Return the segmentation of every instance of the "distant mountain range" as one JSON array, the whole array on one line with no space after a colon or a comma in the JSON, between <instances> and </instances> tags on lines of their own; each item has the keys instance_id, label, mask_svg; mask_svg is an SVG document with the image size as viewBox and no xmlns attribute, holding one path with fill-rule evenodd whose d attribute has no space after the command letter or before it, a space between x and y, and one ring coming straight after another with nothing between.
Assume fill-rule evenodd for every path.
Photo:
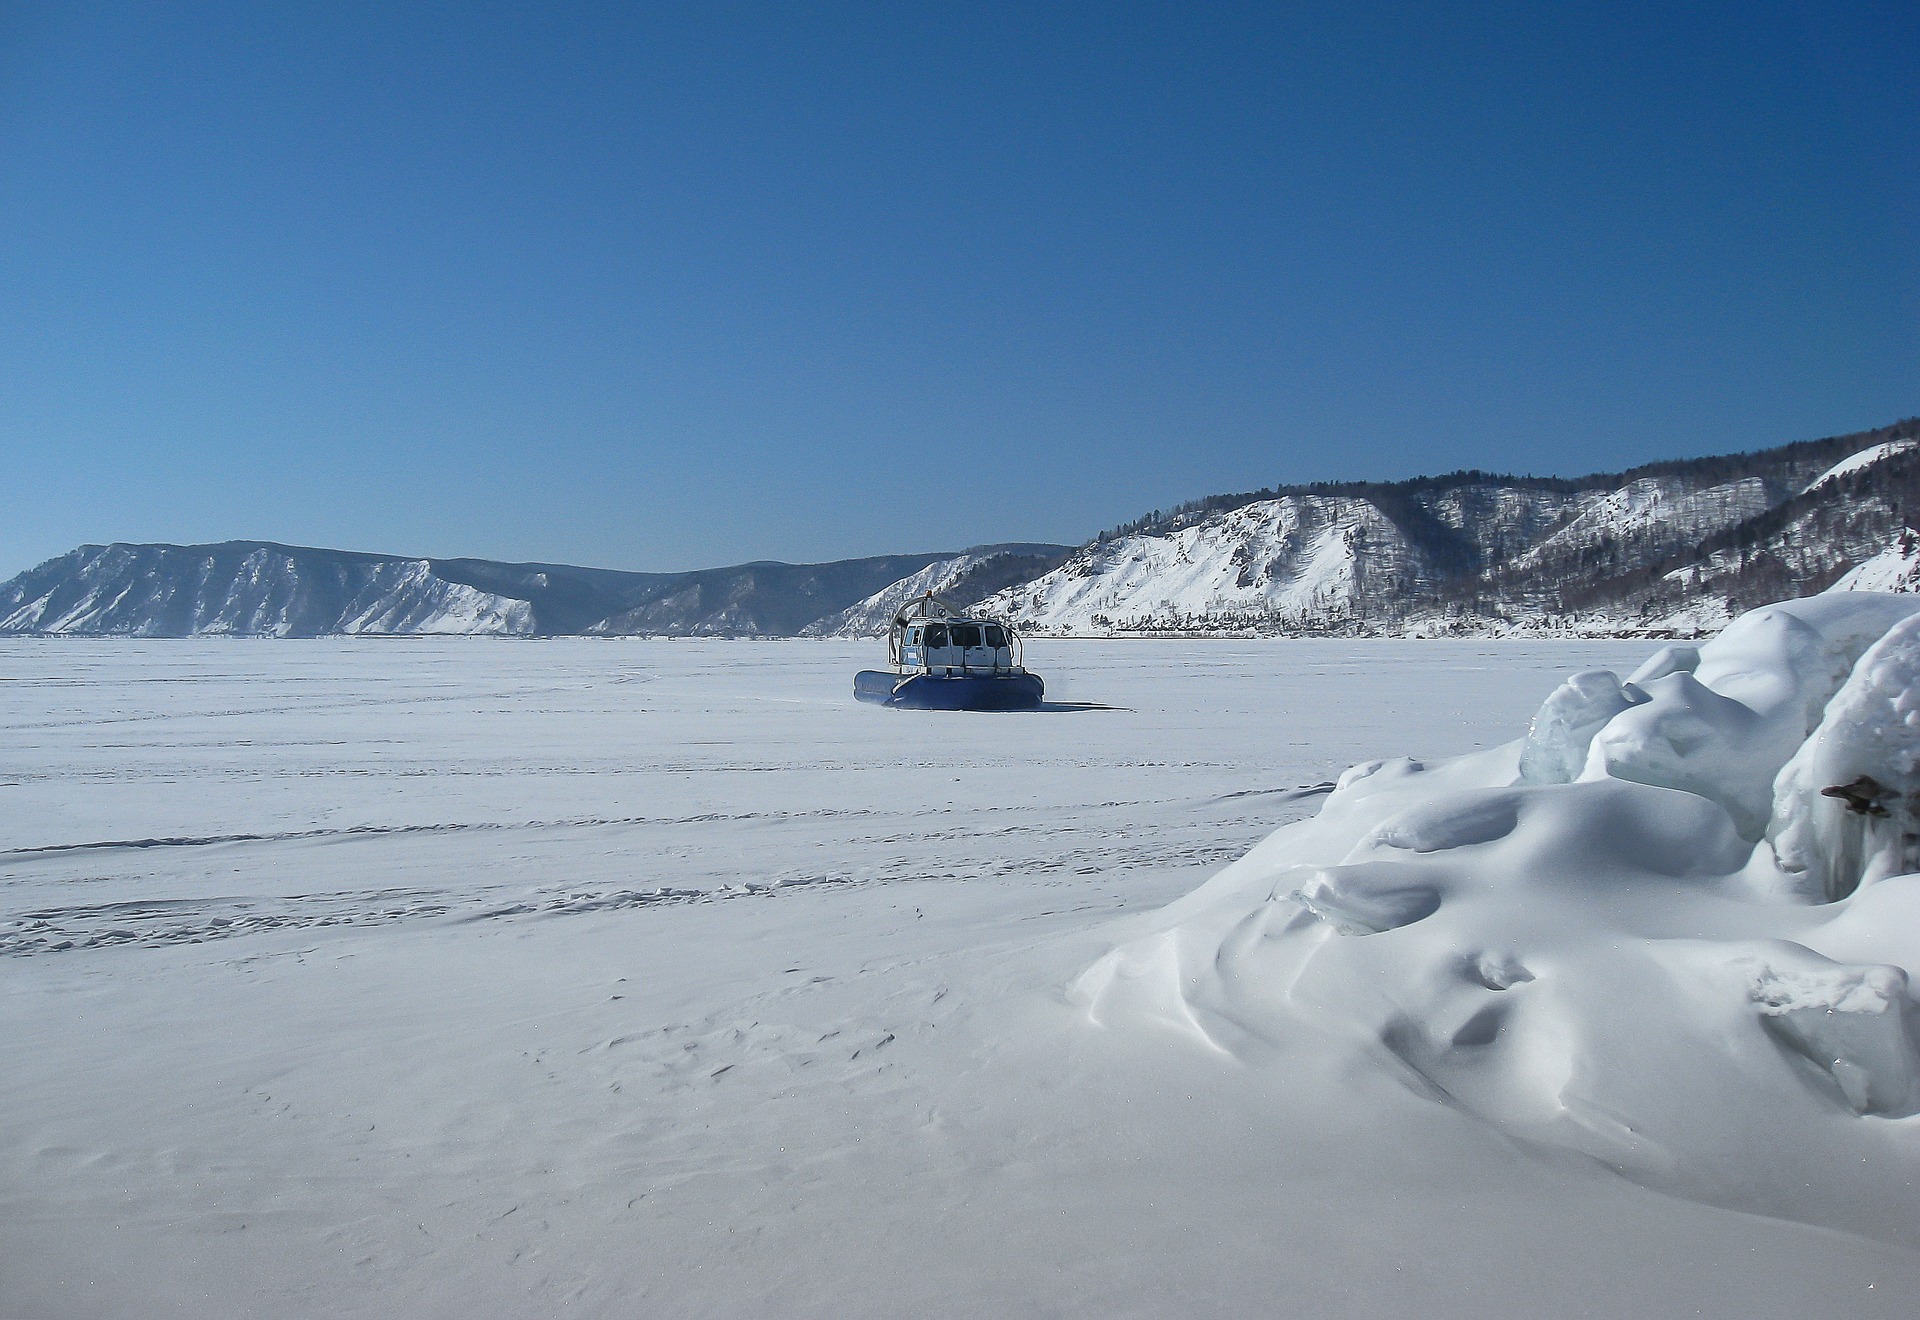
<instances>
[{"instance_id":1,"label":"distant mountain range","mask_svg":"<svg viewBox=\"0 0 1920 1320\"><path fill-rule=\"evenodd\" d=\"M804 565L765 562L676 574L380 555L269 544L83 546L0 585L0 634L321 636L343 634L874 636L903 601L928 590L1002 615L1040 634L1498 635L1503 633L1692 634L1712 631L1743 608L1836 585L1913 590L1920 576L1920 419L1877 430L1731 456L1652 464L1623 473L1564 479L1461 472L1400 482L1312 484L1205 498L1116 528L1079 547L1022 543Z\"/></svg>"},{"instance_id":2,"label":"distant mountain range","mask_svg":"<svg viewBox=\"0 0 1920 1320\"><path fill-rule=\"evenodd\" d=\"M1063 561L1071 547L1020 545L977 547L969 551L876 557L807 566L765 562L682 573L637 573L548 564L510 564L474 559L421 559L253 542L197 546L137 545L82 546L0 585L0 634L308 637L330 635L470 634L512 636L599 635L784 636L833 630L846 612L927 570L964 592L969 580L979 581L973 600L1013 580L1026 580ZM958 573L941 572L941 565L968 564Z\"/></svg>"}]
</instances>

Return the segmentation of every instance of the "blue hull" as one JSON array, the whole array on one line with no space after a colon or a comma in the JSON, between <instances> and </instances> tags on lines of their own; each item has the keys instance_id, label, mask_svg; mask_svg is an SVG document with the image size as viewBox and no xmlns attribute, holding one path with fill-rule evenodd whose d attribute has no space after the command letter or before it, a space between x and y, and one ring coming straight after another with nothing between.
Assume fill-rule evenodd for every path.
<instances>
[{"instance_id":1,"label":"blue hull","mask_svg":"<svg viewBox=\"0 0 1920 1320\"><path fill-rule=\"evenodd\" d=\"M904 677L880 671L859 671L854 679L854 694L858 700L905 709L960 710L1032 710L1040 705L1045 687L1038 676L1026 673L994 676L968 675L941 676L921 674Z\"/></svg>"}]
</instances>

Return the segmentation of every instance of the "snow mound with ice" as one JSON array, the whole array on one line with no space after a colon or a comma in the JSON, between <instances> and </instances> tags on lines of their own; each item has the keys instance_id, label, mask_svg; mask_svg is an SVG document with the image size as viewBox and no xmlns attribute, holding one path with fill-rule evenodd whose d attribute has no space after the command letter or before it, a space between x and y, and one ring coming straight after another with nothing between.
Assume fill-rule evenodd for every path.
<instances>
[{"instance_id":1,"label":"snow mound with ice","mask_svg":"<svg viewBox=\"0 0 1920 1320\"><path fill-rule=\"evenodd\" d=\"M1172 1030L1248 1066L1284 1068L1340 1050L1535 1147L1591 1156L1637 1182L1711 1203L1907 1242L1911 1180L1920 1175L1920 1012L1908 982L1920 945L1920 598L1848 590L1744 614L1712 642L1662 648L1625 681L1605 670L1576 674L1546 697L1524 738L1448 762L1384 759L1347 770L1317 817L1283 828L1193 893L1141 922L1073 984L1073 999L1110 1032Z\"/></svg>"}]
</instances>

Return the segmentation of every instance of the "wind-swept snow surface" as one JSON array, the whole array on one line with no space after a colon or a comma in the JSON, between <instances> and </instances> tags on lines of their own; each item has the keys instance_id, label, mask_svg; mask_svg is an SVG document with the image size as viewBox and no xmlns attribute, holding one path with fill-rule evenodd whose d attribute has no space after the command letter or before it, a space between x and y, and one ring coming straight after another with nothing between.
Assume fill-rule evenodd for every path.
<instances>
[{"instance_id":1,"label":"wind-swept snow surface","mask_svg":"<svg viewBox=\"0 0 1920 1320\"><path fill-rule=\"evenodd\" d=\"M1905 792L1909 745L1894 724L1912 657L1887 605L1752 624L1736 647L1517 642L1035 643L1029 657L1063 707L1028 715L904 714L855 705L847 688L872 643L0 640L0 1314L30 1316L718 1316L1907 1317L1920 1290L1907 986L1920 900L1898 870L1894 806L1856 828L1822 779L1835 772ZM1750 839L1719 801L1645 779L1699 769L1730 733L1749 756L1791 757ZM1801 865L1832 828L1850 840L1837 873ZM1806 901L1835 874L1859 887L1834 905ZM1491 746L1546 704L1528 743Z\"/></svg>"}]
</instances>

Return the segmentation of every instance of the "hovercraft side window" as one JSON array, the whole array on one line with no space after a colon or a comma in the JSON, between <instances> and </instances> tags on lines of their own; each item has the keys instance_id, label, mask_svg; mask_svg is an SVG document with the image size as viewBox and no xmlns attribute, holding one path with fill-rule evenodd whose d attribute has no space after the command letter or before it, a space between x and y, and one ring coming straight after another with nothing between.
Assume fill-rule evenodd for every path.
<instances>
[{"instance_id":1,"label":"hovercraft side window","mask_svg":"<svg viewBox=\"0 0 1920 1320\"><path fill-rule=\"evenodd\" d=\"M953 646L965 648L976 648L981 645L980 626L972 624L957 624L949 628Z\"/></svg>"},{"instance_id":2,"label":"hovercraft side window","mask_svg":"<svg viewBox=\"0 0 1920 1320\"><path fill-rule=\"evenodd\" d=\"M1009 646L1004 629L997 625L989 624L984 626L985 645L997 649Z\"/></svg>"},{"instance_id":3,"label":"hovercraft side window","mask_svg":"<svg viewBox=\"0 0 1920 1320\"><path fill-rule=\"evenodd\" d=\"M944 625L935 624L927 627L924 635L925 645L932 650L948 646L947 629Z\"/></svg>"}]
</instances>

